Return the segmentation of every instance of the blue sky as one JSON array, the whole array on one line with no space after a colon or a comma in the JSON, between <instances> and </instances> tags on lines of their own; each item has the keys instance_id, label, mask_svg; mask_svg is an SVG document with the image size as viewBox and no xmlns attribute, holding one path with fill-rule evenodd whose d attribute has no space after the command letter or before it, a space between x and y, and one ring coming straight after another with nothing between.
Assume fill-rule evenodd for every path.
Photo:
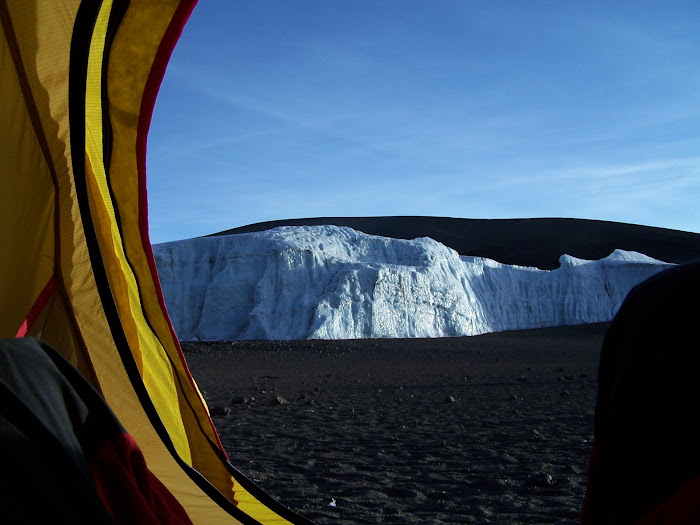
<instances>
[{"instance_id":1,"label":"blue sky","mask_svg":"<svg viewBox=\"0 0 700 525\"><path fill-rule=\"evenodd\" d=\"M153 243L199 236L260 221L321 216L426 215L474 218L573 217L619 221L700 232L700 31L700 5L694 0L683 2L396 0L200 0L173 54L157 102L149 136L148 157L149 218Z\"/></svg>"}]
</instances>

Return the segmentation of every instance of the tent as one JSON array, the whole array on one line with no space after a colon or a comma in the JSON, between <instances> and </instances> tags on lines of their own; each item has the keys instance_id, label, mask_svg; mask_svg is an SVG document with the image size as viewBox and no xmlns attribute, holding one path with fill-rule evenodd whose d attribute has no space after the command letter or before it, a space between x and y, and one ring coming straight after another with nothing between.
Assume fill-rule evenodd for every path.
<instances>
[{"instance_id":1,"label":"tent","mask_svg":"<svg viewBox=\"0 0 700 525\"><path fill-rule=\"evenodd\" d=\"M148 235L145 171L146 140L155 99L170 55L196 0L0 0L0 309L0 337L36 336L59 351L100 393L140 448L152 473L169 489L195 523L305 523L304 519L273 501L229 464L203 400L189 372L164 305Z\"/></svg>"}]
</instances>

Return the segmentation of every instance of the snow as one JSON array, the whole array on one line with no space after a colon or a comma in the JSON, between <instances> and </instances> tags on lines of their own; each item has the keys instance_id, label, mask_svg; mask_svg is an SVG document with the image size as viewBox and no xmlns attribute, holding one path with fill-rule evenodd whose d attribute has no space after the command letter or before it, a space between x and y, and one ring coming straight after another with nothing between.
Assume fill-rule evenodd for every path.
<instances>
[{"instance_id":1,"label":"snow","mask_svg":"<svg viewBox=\"0 0 700 525\"><path fill-rule=\"evenodd\" d=\"M671 265L635 252L616 250L606 258L593 262L562 254L559 268L551 271L502 264L486 258L460 256L455 251L431 239L401 240L368 235L346 227L326 226L281 227L263 232L193 239L154 245L154 252L166 304L178 337L182 340L394 338L461 336L516 329L610 321L631 287Z\"/></svg>"}]
</instances>

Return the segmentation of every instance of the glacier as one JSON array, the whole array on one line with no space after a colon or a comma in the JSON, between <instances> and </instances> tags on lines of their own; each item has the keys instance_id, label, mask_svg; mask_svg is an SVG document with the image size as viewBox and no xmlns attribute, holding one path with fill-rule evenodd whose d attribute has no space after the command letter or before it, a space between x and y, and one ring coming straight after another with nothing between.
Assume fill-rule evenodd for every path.
<instances>
[{"instance_id":1,"label":"glacier","mask_svg":"<svg viewBox=\"0 0 700 525\"><path fill-rule=\"evenodd\" d=\"M415 338L475 335L498 331L610 321L633 285L672 265L635 252L616 250L606 258L594 262L562 254L559 269L549 270L503 264L486 258L465 256L429 238L405 240L368 235L346 227L328 226L290 226L261 232L189 239L152 246L168 312L179 340L298 339Z\"/></svg>"}]
</instances>

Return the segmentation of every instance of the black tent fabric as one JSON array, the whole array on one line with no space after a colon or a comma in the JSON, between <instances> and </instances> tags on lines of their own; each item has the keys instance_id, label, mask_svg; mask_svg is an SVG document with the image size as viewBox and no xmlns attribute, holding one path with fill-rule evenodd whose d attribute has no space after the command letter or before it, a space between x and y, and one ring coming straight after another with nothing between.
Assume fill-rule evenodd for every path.
<instances>
[{"instance_id":1,"label":"black tent fabric","mask_svg":"<svg viewBox=\"0 0 700 525\"><path fill-rule=\"evenodd\" d=\"M678 266L660 273L637 286L629 294L610 326L603 343L598 381L599 387L595 418L595 436L582 522L586 524L629 523L700 523L700 389L698 385L700 370L700 347L697 333L700 309L700 261Z\"/></svg>"},{"instance_id":2,"label":"black tent fabric","mask_svg":"<svg viewBox=\"0 0 700 525\"><path fill-rule=\"evenodd\" d=\"M5 478L4 487L0 494L0 506L3 523L81 523L102 524L125 523L191 523L181 505L147 468L142 454L102 398L77 370L52 348L36 338L0 339L0 440L0 470Z\"/></svg>"}]
</instances>

